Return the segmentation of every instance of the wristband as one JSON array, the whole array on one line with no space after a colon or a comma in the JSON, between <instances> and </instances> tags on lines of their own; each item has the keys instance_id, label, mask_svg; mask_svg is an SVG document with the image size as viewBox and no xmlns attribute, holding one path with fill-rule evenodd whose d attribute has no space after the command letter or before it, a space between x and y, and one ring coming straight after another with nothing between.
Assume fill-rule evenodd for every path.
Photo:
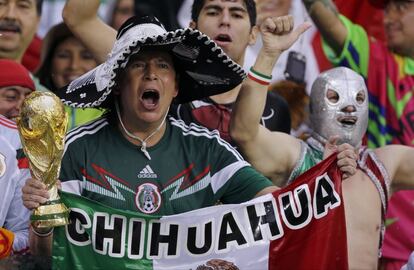
<instances>
[{"instance_id":1,"label":"wristband","mask_svg":"<svg viewBox=\"0 0 414 270\"><path fill-rule=\"evenodd\" d=\"M260 84L264 85L268 85L271 83L272 75L268 76L254 70L253 67L251 67L248 74L248 77L252 80Z\"/></svg>"},{"instance_id":2,"label":"wristband","mask_svg":"<svg viewBox=\"0 0 414 270\"><path fill-rule=\"evenodd\" d=\"M32 226L31 228L32 232L37 236L42 238L50 236L54 230L54 228L53 227L49 229L50 230L43 233L36 231Z\"/></svg>"}]
</instances>

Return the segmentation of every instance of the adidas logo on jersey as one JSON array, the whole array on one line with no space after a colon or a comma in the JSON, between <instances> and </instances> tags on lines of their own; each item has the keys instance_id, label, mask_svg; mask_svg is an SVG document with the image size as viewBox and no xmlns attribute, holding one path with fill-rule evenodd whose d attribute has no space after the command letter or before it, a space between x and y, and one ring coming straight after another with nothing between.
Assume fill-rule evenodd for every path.
<instances>
[{"instance_id":1,"label":"adidas logo on jersey","mask_svg":"<svg viewBox=\"0 0 414 270\"><path fill-rule=\"evenodd\" d=\"M139 178L156 178L158 177L157 174L155 174L151 167L148 165L147 165L139 172L138 177Z\"/></svg>"}]
</instances>

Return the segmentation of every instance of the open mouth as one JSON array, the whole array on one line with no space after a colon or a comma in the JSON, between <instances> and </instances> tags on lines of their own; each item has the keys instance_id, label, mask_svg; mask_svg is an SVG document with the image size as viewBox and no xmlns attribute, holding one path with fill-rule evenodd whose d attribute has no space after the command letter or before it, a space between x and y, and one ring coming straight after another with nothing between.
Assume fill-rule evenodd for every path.
<instances>
[{"instance_id":1,"label":"open mouth","mask_svg":"<svg viewBox=\"0 0 414 270\"><path fill-rule=\"evenodd\" d=\"M355 126L355 125L357 121L357 117L355 116L341 116L339 117L338 117L337 121L341 123L343 127L351 127Z\"/></svg>"},{"instance_id":2,"label":"open mouth","mask_svg":"<svg viewBox=\"0 0 414 270\"><path fill-rule=\"evenodd\" d=\"M144 91L141 97L142 102L145 108L149 110L156 108L159 103L160 97L160 95L158 91L153 89L149 89Z\"/></svg>"},{"instance_id":3,"label":"open mouth","mask_svg":"<svg viewBox=\"0 0 414 270\"><path fill-rule=\"evenodd\" d=\"M217 42L222 43L227 43L232 42L232 40L230 36L226 34L220 34L216 36L214 40Z\"/></svg>"}]
</instances>

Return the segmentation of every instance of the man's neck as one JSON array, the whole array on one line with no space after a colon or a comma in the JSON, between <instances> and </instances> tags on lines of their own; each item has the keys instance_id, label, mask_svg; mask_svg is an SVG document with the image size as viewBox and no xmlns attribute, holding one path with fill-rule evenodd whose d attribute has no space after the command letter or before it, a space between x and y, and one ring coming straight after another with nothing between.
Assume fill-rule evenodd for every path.
<instances>
[{"instance_id":1,"label":"man's neck","mask_svg":"<svg viewBox=\"0 0 414 270\"><path fill-rule=\"evenodd\" d=\"M231 90L224 93L218 95L210 96L211 99L218 104L230 104L235 102L241 88L241 84Z\"/></svg>"},{"instance_id":2,"label":"man's neck","mask_svg":"<svg viewBox=\"0 0 414 270\"><path fill-rule=\"evenodd\" d=\"M120 123L118 121L118 127L124 137L129 141L135 145L139 146L143 145L141 141L145 141L147 147L150 147L156 145L162 138L166 130L166 122L162 123L162 124L158 130L159 124L158 126L154 126L150 128L143 129L137 130L139 129L133 129L129 127L124 123L127 132L123 129ZM133 138L126 133L128 132L134 136L136 136L141 139L141 140L135 138Z\"/></svg>"},{"instance_id":3,"label":"man's neck","mask_svg":"<svg viewBox=\"0 0 414 270\"><path fill-rule=\"evenodd\" d=\"M7 59L11 60L16 61L16 62L21 64L23 56L24 55L16 52L0 51L0 59Z\"/></svg>"}]
</instances>

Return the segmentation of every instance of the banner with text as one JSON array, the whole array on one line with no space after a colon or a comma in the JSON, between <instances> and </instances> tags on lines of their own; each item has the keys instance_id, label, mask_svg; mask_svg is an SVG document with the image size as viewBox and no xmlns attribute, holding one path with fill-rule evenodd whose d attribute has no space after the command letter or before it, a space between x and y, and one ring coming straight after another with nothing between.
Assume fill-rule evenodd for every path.
<instances>
[{"instance_id":1,"label":"banner with text","mask_svg":"<svg viewBox=\"0 0 414 270\"><path fill-rule=\"evenodd\" d=\"M55 228L53 247L53 268L58 269L186 269L190 270L237 269L348 269L346 233L340 174L336 164L336 156L332 156L301 176L292 184L271 194L263 196L242 204L230 205L219 205L171 216L157 217L111 208L79 196L62 192L61 197L65 204L71 208L71 224L65 227Z\"/></svg>"}]
</instances>

